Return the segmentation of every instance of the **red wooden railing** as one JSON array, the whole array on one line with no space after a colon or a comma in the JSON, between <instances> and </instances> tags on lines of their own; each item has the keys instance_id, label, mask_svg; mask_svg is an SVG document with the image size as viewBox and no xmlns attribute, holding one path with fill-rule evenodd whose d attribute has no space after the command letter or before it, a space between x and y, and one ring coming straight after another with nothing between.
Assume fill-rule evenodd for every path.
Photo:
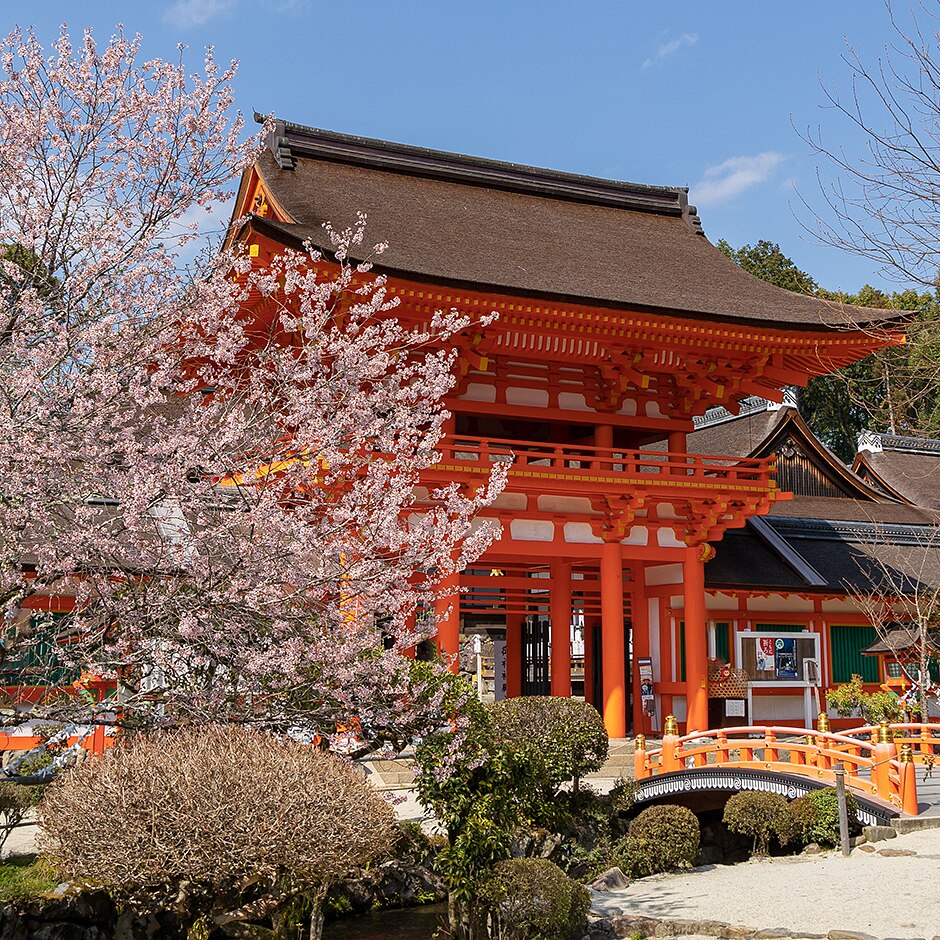
<instances>
[{"instance_id":1,"label":"red wooden railing","mask_svg":"<svg viewBox=\"0 0 940 940\"><path fill-rule=\"evenodd\" d=\"M861 794L878 797L910 815L919 814L912 748L908 743L897 744L883 728L875 729L878 740L867 740L825 730L810 730L786 727L740 726L692 733L682 736L672 733L664 734L662 747L647 752L643 735L637 737L635 755L635 779L640 780L660 774L715 765L727 768L742 768L800 775L834 783L834 765L841 761L846 773L846 784ZM676 726L667 719L667 732Z\"/></svg>"},{"instance_id":2,"label":"red wooden railing","mask_svg":"<svg viewBox=\"0 0 940 940\"><path fill-rule=\"evenodd\" d=\"M772 457L758 459L711 455L685 454L639 450L621 450L583 445L548 444L460 435L443 440L439 445L445 463L453 462L483 466L501 463L511 464L513 473L549 469L573 475L621 474L633 477L645 475L692 477L703 482L721 481L766 486L775 468Z\"/></svg>"},{"instance_id":3,"label":"red wooden railing","mask_svg":"<svg viewBox=\"0 0 940 940\"><path fill-rule=\"evenodd\" d=\"M890 730L895 745L899 748L910 746L913 762L931 765L940 757L940 723L883 723L879 725L871 725L856 729L850 729L847 733L853 736L867 736L875 743L885 727Z\"/></svg>"}]
</instances>

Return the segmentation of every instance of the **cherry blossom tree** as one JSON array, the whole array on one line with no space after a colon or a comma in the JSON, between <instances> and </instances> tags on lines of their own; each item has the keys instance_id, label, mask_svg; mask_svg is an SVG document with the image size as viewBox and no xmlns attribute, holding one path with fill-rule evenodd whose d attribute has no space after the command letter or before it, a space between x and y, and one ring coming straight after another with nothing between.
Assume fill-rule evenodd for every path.
<instances>
[{"instance_id":1,"label":"cherry blossom tree","mask_svg":"<svg viewBox=\"0 0 940 940\"><path fill-rule=\"evenodd\" d=\"M4 393L0 402L0 595L13 622L29 597L45 593L75 597L69 629L55 636L54 665L101 674L117 683L117 695L104 706L126 723L238 720L284 729L296 724L329 732L354 722L365 742L405 738L438 718L426 669L419 683L404 651L433 630L431 620L413 615L435 599L441 578L477 557L495 533L474 518L503 485L498 471L480 491L419 488L422 472L436 463L454 361L446 341L458 331L485 327L449 312L416 329L398 321L383 279L348 260L349 249L364 240L364 218L331 233L335 258L322 258L315 250L286 251L265 269L235 247L186 268L180 250L197 237L191 214L226 198L231 182L249 163L259 141L244 141L241 115L231 118L233 66L221 70L208 52L202 73L188 77L181 62L139 61L139 41L119 34L102 49L88 32L75 48L63 32L47 55L33 35L14 32L0 43L0 349ZM49 713L74 714L90 707L81 696L59 696Z\"/></svg>"}]
</instances>

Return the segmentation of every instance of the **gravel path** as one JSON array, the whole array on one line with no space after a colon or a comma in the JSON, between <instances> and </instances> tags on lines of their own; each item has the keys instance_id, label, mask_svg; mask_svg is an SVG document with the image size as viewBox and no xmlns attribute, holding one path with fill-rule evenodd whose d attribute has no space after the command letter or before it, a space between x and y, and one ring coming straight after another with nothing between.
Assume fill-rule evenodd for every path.
<instances>
[{"instance_id":1,"label":"gravel path","mask_svg":"<svg viewBox=\"0 0 940 940\"><path fill-rule=\"evenodd\" d=\"M686 873L654 876L637 881L621 891L594 895L594 909L606 916L624 914L673 919L711 920L758 929L779 928L824 935L831 930L858 931L879 938L934 938L940 936L940 829L917 832L871 846L878 850L909 850L917 855L895 858L855 849L848 859L836 853L757 860L730 866L706 866Z\"/></svg>"}]
</instances>

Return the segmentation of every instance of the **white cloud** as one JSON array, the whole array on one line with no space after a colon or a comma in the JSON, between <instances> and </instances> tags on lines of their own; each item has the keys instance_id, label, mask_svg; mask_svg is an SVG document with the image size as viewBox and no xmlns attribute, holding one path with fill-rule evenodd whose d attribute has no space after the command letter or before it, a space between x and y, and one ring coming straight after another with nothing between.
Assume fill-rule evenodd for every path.
<instances>
[{"instance_id":1,"label":"white cloud","mask_svg":"<svg viewBox=\"0 0 940 940\"><path fill-rule=\"evenodd\" d=\"M684 47L694 45L698 40L698 35L691 33L684 33L680 36L659 46L654 56L646 59L642 68L647 69L653 66L657 61L662 60L674 54Z\"/></svg>"},{"instance_id":2,"label":"white cloud","mask_svg":"<svg viewBox=\"0 0 940 940\"><path fill-rule=\"evenodd\" d=\"M770 151L751 156L740 156L732 157L717 165L706 168L701 181L691 187L690 201L699 207L715 205L734 198L753 186L763 182L768 178L775 167L785 159L783 154Z\"/></svg>"},{"instance_id":3,"label":"white cloud","mask_svg":"<svg viewBox=\"0 0 940 940\"><path fill-rule=\"evenodd\" d=\"M201 25L231 9L235 4L236 0L177 0L164 12L164 20L181 29L186 29Z\"/></svg>"}]
</instances>

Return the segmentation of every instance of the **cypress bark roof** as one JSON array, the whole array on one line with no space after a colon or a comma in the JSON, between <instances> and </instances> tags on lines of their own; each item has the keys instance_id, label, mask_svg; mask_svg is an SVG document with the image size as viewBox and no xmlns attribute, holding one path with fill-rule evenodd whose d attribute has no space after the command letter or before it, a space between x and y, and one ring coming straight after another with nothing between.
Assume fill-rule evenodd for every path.
<instances>
[{"instance_id":1,"label":"cypress bark roof","mask_svg":"<svg viewBox=\"0 0 940 940\"><path fill-rule=\"evenodd\" d=\"M330 247L323 225L327 220L339 229L355 223L359 210L368 213L368 243L387 242L390 248L379 258L381 270L424 279L517 294L542 296L719 321L817 331L889 323L886 312L831 302L777 288L748 274L706 240L685 188L647 186L600 179L344 135L280 121L255 167L284 219L251 217L253 225L283 241L308 241L328 251Z\"/></svg>"},{"instance_id":2,"label":"cypress bark roof","mask_svg":"<svg viewBox=\"0 0 940 940\"><path fill-rule=\"evenodd\" d=\"M853 465L853 471L871 484L909 503L940 510L940 442L913 438L906 438L887 435L867 435Z\"/></svg>"},{"instance_id":3,"label":"cypress bark roof","mask_svg":"<svg viewBox=\"0 0 940 940\"><path fill-rule=\"evenodd\" d=\"M796 451L814 473L788 474L793 482L781 485L794 491L793 500L777 502L767 516L750 520L742 531L727 534L716 546L716 557L706 565L706 583L710 587L793 590L886 592L886 585L940 587L940 500L934 494L918 493L932 498L915 500L876 486L879 482L871 473L864 479L845 466L815 437L795 407L761 407L760 401L748 401L739 417L718 408L697 421L698 428L687 437L689 453L717 453L748 458L778 454L778 476L787 472L783 450ZM888 450L892 439L884 438L884 452L864 454L867 459L889 457L884 465L909 467L902 476L924 485L921 461L933 461L940 483L940 444L924 441L918 450L907 438L893 454ZM831 485L829 493L820 493L819 480ZM796 485L801 482L807 486L801 493Z\"/></svg>"}]
</instances>

